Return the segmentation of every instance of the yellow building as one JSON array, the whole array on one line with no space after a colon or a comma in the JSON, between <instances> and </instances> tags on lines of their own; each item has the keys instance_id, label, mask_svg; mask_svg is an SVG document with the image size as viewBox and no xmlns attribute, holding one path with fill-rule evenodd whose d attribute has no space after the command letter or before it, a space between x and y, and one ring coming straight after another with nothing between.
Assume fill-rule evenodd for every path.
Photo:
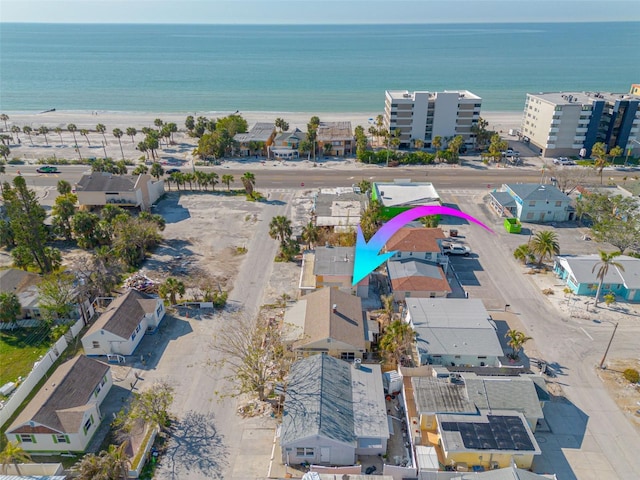
<instances>
[{"instance_id":1,"label":"yellow building","mask_svg":"<svg viewBox=\"0 0 640 480\"><path fill-rule=\"evenodd\" d=\"M629 93L633 95L640 95L640 84L632 84Z\"/></svg>"}]
</instances>

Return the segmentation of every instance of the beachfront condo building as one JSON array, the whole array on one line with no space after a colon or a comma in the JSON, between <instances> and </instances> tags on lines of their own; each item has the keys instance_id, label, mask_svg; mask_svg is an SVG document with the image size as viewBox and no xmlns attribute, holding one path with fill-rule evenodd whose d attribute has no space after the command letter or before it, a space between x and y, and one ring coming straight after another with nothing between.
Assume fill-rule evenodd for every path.
<instances>
[{"instance_id":1,"label":"beachfront condo building","mask_svg":"<svg viewBox=\"0 0 640 480\"><path fill-rule=\"evenodd\" d=\"M596 92L551 92L549 93L527 94L521 126L520 134L523 140L539 148L543 157L572 156L590 156L593 145L598 142L605 142L608 151L619 145L624 151L624 155L640 155L639 131L640 127L640 95Z\"/></svg>"},{"instance_id":2,"label":"beachfront condo building","mask_svg":"<svg viewBox=\"0 0 640 480\"><path fill-rule=\"evenodd\" d=\"M410 92L405 91L385 91L385 109L383 119L383 126L393 135L399 135L400 143L399 148L413 148L417 139L424 142L424 147L430 148L435 137L442 137L442 146L446 146L446 139L461 135L464 139L466 146L470 148L474 146L475 136L472 131L472 127L477 125L480 113L482 99L476 95L466 90L437 92L421 91Z\"/></svg>"}]
</instances>

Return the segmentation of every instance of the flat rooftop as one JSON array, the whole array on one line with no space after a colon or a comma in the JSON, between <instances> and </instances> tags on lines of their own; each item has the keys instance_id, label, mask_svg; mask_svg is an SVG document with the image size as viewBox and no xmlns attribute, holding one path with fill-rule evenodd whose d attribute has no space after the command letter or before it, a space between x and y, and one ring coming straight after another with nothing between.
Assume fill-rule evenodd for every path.
<instances>
[{"instance_id":1,"label":"flat rooftop","mask_svg":"<svg viewBox=\"0 0 640 480\"><path fill-rule=\"evenodd\" d=\"M389 97L394 100L409 99L415 99L415 93L424 93L429 94L429 98L435 98L440 93L458 93L461 98L474 99L480 99L480 97L467 90L445 90L442 92L418 91L410 92L407 90L388 90L386 92Z\"/></svg>"},{"instance_id":2,"label":"flat rooftop","mask_svg":"<svg viewBox=\"0 0 640 480\"><path fill-rule=\"evenodd\" d=\"M376 189L376 196L383 206L387 207L400 206L411 206L440 205L440 196L431 182L414 182L397 180L392 183L382 182L377 182L373 184L373 188Z\"/></svg>"},{"instance_id":3,"label":"flat rooftop","mask_svg":"<svg viewBox=\"0 0 640 480\"><path fill-rule=\"evenodd\" d=\"M545 100L553 104L559 105L580 104L590 104L595 101L603 101L614 102L618 100L640 100L640 96L627 93L597 92L591 92L564 91L560 92L551 92L529 93L530 96Z\"/></svg>"}]
</instances>

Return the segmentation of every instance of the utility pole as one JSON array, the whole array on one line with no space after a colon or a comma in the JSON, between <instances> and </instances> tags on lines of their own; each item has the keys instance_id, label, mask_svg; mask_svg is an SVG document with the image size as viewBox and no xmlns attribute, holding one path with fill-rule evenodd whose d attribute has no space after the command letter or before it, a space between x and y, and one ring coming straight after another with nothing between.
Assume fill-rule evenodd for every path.
<instances>
[{"instance_id":1,"label":"utility pole","mask_svg":"<svg viewBox=\"0 0 640 480\"><path fill-rule=\"evenodd\" d=\"M604 364L609 350L615 335L618 325L618 323L616 322L611 336L606 349L603 357L600 363L599 368L602 369L604 368Z\"/></svg>"}]
</instances>

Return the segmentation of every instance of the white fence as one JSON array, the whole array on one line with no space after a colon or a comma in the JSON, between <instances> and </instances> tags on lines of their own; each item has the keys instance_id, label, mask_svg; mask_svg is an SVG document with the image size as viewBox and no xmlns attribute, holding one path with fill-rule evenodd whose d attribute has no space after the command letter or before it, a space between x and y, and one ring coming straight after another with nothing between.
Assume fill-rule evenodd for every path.
<instances>
[{"instance_id":1,"label":"white fence","mask_svg":"<svg viewBox=\"0 0 640 480\"><path fill-rule=\"evenodd\" d=\"M74 339L80 332L84 325L83 318L74 323L71 327L68 333L61 337L41 359L34 366L32 370L15 391L4 405L0 408L0 426L4 424L13 414L21 404L68 346L67 339L70 333Z\"/></svg>"}]
</instances>

